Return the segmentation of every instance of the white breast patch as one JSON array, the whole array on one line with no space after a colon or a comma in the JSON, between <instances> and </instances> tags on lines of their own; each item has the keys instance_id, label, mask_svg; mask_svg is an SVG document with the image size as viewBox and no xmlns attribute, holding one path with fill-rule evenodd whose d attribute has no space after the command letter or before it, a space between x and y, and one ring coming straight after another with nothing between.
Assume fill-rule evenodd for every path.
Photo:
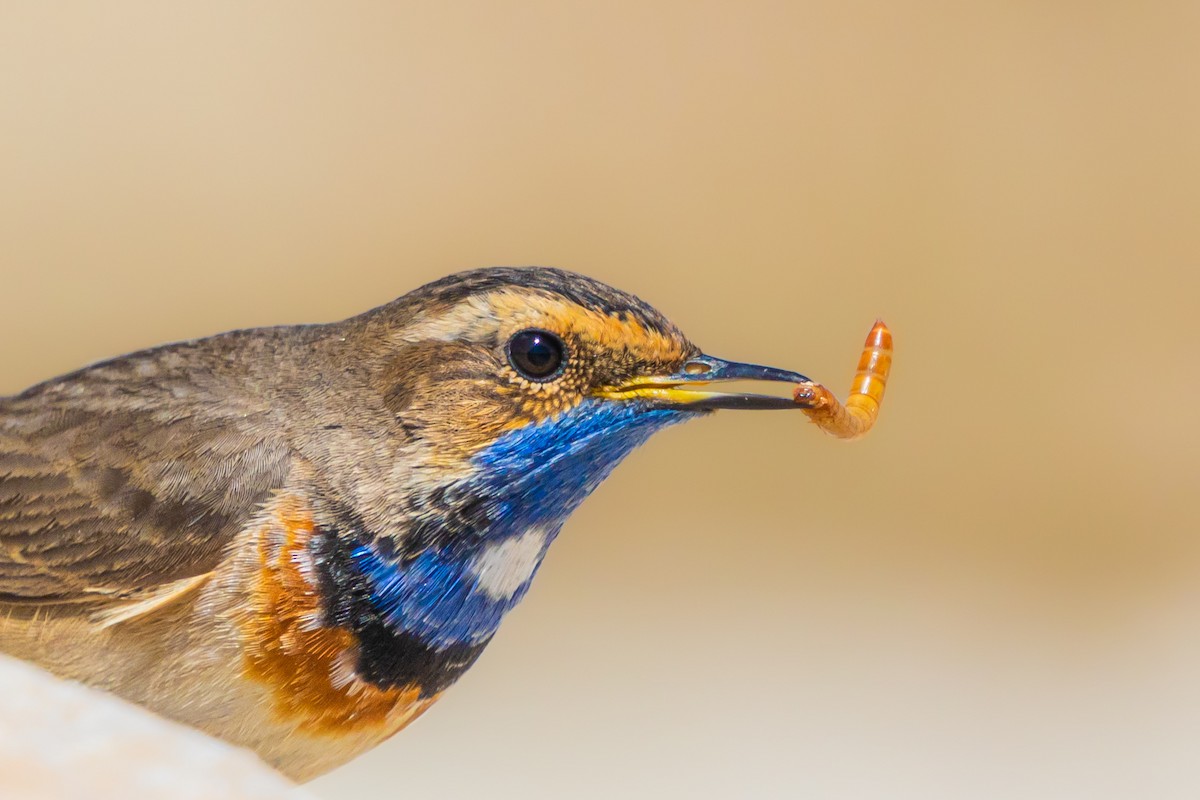
<instances>
[{"instance_id":1,"label":"white breast patch","mask_svg":"<svg viewBox=\"0 0 1200 800\"><path fill-rule=\"evenodd\" d=\"M548 543L548 532L541 527L533 527L521 534L488 545L472 560L469 569L476 580L476 590L484 593L494 600L508 600L528 583L539 565Z\"/></svg>"}]
</instances>

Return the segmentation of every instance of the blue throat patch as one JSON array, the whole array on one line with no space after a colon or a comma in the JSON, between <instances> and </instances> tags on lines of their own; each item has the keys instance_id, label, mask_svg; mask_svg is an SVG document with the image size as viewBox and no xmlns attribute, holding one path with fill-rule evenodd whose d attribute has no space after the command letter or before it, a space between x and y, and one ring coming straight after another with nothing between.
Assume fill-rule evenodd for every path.
<instances>
[{"instance_id":1,"label":"blue throat patch","mask_svg":"<svg viewBox=\"0 0 1200 800\"><path fill-rule=\"evenodd\" d=\"M473 457L474 474L461 485L485 503L488 527L436 548L431 548L404 562L384 558L373 545L360 545L353 550L353 560L371 585L372 601L390 626L423 639L436 648L486 642L494 635L503 616L522 599L543 556L568 516L607 477L620 461L658 430L694 416L684 411L651 408L636 402L588 399L562 415L506 433Z\"/></svg>"}]
</instances>

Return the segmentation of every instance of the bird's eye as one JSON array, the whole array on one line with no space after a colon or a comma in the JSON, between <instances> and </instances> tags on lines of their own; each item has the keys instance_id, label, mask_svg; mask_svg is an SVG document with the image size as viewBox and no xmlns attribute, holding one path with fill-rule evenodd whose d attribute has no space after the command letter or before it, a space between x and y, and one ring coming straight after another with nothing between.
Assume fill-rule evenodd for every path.
<instances>
[{"instance_id":1,"label":"bird's eye","mask_svg":"<svg viewBox=\"0 0 1200 800\"><path fill-rule=\"evenodd\" d=\"M517 332L508 342L507 351L509 362L515 370L527 379L538 381L548 380L561 372L565 363L565 348L563 342L555 335L544 330L531 329Z\"/></svg>"}]
</instances>

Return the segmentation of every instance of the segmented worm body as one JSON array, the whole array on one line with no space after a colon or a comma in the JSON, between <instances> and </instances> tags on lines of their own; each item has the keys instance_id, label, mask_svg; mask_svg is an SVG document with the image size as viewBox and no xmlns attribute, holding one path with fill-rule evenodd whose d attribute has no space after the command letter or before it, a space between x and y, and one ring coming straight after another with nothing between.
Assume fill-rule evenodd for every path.
<instances>
[{"instance_id":1,"label":"segmented worm body","mask_svg":"<svg viewBox=\"0 0 1200 800\"><path fill-rule=\"evenodd\" d=\"M814 423L824 431L838 438L850 440L862 437L871 429L878 416L892 362L893 344L892 334L882 320L877 320L866 340L848 398L843 406L832 392L821 384L807 383L797 385L793 393L794 400Z\"/></svg>"}]
</instances>

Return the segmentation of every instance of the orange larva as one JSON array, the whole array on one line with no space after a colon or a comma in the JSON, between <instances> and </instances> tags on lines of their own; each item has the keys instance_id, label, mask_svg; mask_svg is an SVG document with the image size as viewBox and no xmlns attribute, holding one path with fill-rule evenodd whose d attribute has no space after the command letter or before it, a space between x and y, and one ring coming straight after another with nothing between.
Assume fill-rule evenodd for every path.
<instances>
[{"instance_id":1,"label":"orange larva","mask_svg":"<svg viewBox=\"0 0 1200 800\"><path fill-rule=\"evenodd\" d=\"M844 405L825 387L816 383L799 384L793 392L794 399L808 417L824 431L841 439L856 439L865 435L872 427L878 416L892 362L893 343L892 334L882 320L877 320L866 340L849 396Z\"/></svg>"}]
</instances>

